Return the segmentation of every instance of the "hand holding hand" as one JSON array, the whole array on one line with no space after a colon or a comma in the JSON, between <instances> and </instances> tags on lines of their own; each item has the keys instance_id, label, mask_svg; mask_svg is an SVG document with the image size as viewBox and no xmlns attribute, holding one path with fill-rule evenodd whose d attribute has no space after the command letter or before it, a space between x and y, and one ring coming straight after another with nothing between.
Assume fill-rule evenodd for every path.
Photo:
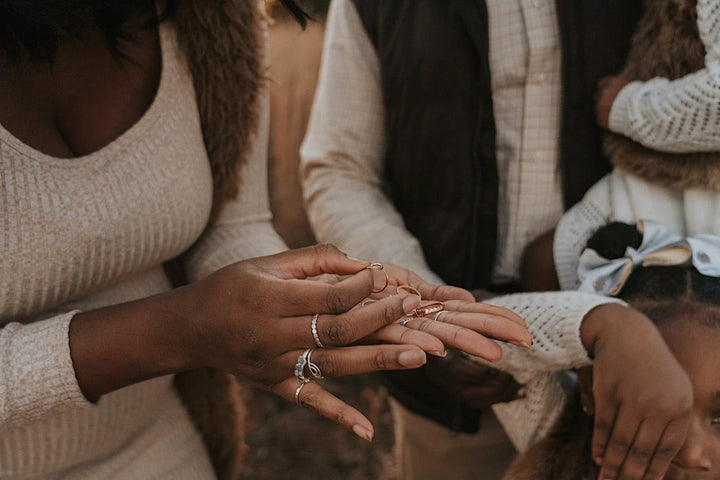
<instances>
[{"instance_id":1,"label":"hand holding hand","mask_svg":"<svg viewBox=\"0 0 720 480\"><path fill-rule=\"evenodd\" d=\"M601 467L600 479L629 479L662 478L685 439L690 423L693 400L692 386L686 373L671 353L657 329L647 317L630 308L615 304L600 305L587 314L581 328L581 336L583 343L594 358L593 385L595 419L592 446L592 456Z\"/></svg>"},{"instance_id":2,"label":"hand holding hand","mask_svg":"<svg viewBox=\"0 0 720 480\"><path fill-rule=\"evenodd\" d=\"M194 366L212 366L235 374L290 401L294 401L341 424L367 440L372 438L373 426L361 413L332 395L315 382L301 383L293 372L307 349L317 345L312 331L313 313L319 313L315 321L317 337L323 346L340 348L316 348L310 352L310 360L326 378L380 370L417 368L426 362L425 353L415 345L351 345L413 310L419 304L415 295L397 295L385 298L361 308L350 309L369 295L373 289L373 273L365 269L367 262L350 259L333 247L323 245L246 261L229 266L190 286L177 291L176 295L181 297L182 328L186 331L183 351L188 352L187 364ZM310 278L327 273L341 275L344 279L334 284L316 281ZM302 370L309 379L313 377L306 364Z\"/></svg>"},{"instance_id":3,"label":"hand holding hand","mask_svg":"<svg viewBox=\"0 0 720 480\"><path fill-rule=\"evenodd\" d=\"M607 76L599 80L598 84L598 88L595 95L596 109L596 115L598 124L605 129L609 129L609 117L612 106L618 94L631 80L618 74L614 76Z\"/></svg>"}]
</instances>

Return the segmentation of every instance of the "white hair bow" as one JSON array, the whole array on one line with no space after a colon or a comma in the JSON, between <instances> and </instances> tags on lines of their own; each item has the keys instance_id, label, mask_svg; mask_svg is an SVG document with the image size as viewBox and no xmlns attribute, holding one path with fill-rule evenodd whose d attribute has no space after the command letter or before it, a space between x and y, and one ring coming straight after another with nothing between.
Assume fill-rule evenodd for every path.
<instances>
[{"instance_id":1,"label":"white hair bow","mask_svg":"<svg viewBox=\"0 0 720 480\"><path fill-rule=\"evenodd\" d=\"M633 270L641 266L662 266L681 265L691 260L694 267L702 274L707 276L720 277L720 236L704 234L688 238L684 238L659 223L648 220L639 220L636 227L643 237L638 249L628 246L623 257L615 259L607 259L599 255L594 249L586 248L581 255L578 268L578 273L581 284L578 290L605 295L617 295L622 289Z\"/></svg>"}]
</instances>

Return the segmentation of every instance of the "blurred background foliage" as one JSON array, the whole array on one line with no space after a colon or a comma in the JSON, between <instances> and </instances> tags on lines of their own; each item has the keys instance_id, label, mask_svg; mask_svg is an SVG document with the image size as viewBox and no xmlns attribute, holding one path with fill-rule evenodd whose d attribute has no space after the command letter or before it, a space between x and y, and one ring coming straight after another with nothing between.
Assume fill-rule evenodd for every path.
<instances>
[{"instance_id":1,"label":"blurred background foliage","mask_svg":"<svg viewBox=\"0 0 720 480\"><path fill-rule=\"evenodd\" d=\"M310 14L314 16L325 16L330 2L330 0L297 0L297 3ZM285 13L280 0L265 0L268 11L272 16L284 15Z\"/></svg>"}]
</instances>

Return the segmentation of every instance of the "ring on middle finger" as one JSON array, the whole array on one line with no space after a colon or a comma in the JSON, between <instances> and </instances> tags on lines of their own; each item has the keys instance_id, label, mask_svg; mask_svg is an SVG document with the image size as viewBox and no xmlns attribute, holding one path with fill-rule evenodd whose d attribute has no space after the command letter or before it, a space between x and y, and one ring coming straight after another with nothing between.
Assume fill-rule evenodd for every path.
<instances>
[{"instance_id":1,"label":"ring on middle finger","mask_svg":"<svg viewBox=\"0 0 720 480\"><path fill-rule=\"evenodd\" d=\"M440 316L445 313L449 313L448 312L447 310L440 310L440 311L436 313L433 319L433 321L438 321Z\"/></svg>"}]
</instances>

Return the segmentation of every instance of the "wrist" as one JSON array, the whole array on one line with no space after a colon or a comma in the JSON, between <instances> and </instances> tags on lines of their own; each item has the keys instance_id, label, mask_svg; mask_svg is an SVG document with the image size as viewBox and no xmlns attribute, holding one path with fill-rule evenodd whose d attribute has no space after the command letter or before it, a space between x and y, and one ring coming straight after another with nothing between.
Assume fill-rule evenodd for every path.
<instances>
[{"instance_id":1,"label":"wrist","mask_svg":"<svg viewBox=\"0 0 720 480\"><path fill-rule=\"evenodd\" d=\"M646 316L633 308L616 303L610 303L597 306L588 312L583 319L580 329L580 335L582 343L590 357L596 357L606 344L616 345L624 343L630 339L636 340L644 337L650 332L656 332L654 325Z\"/></svg>"}]
</instances>

